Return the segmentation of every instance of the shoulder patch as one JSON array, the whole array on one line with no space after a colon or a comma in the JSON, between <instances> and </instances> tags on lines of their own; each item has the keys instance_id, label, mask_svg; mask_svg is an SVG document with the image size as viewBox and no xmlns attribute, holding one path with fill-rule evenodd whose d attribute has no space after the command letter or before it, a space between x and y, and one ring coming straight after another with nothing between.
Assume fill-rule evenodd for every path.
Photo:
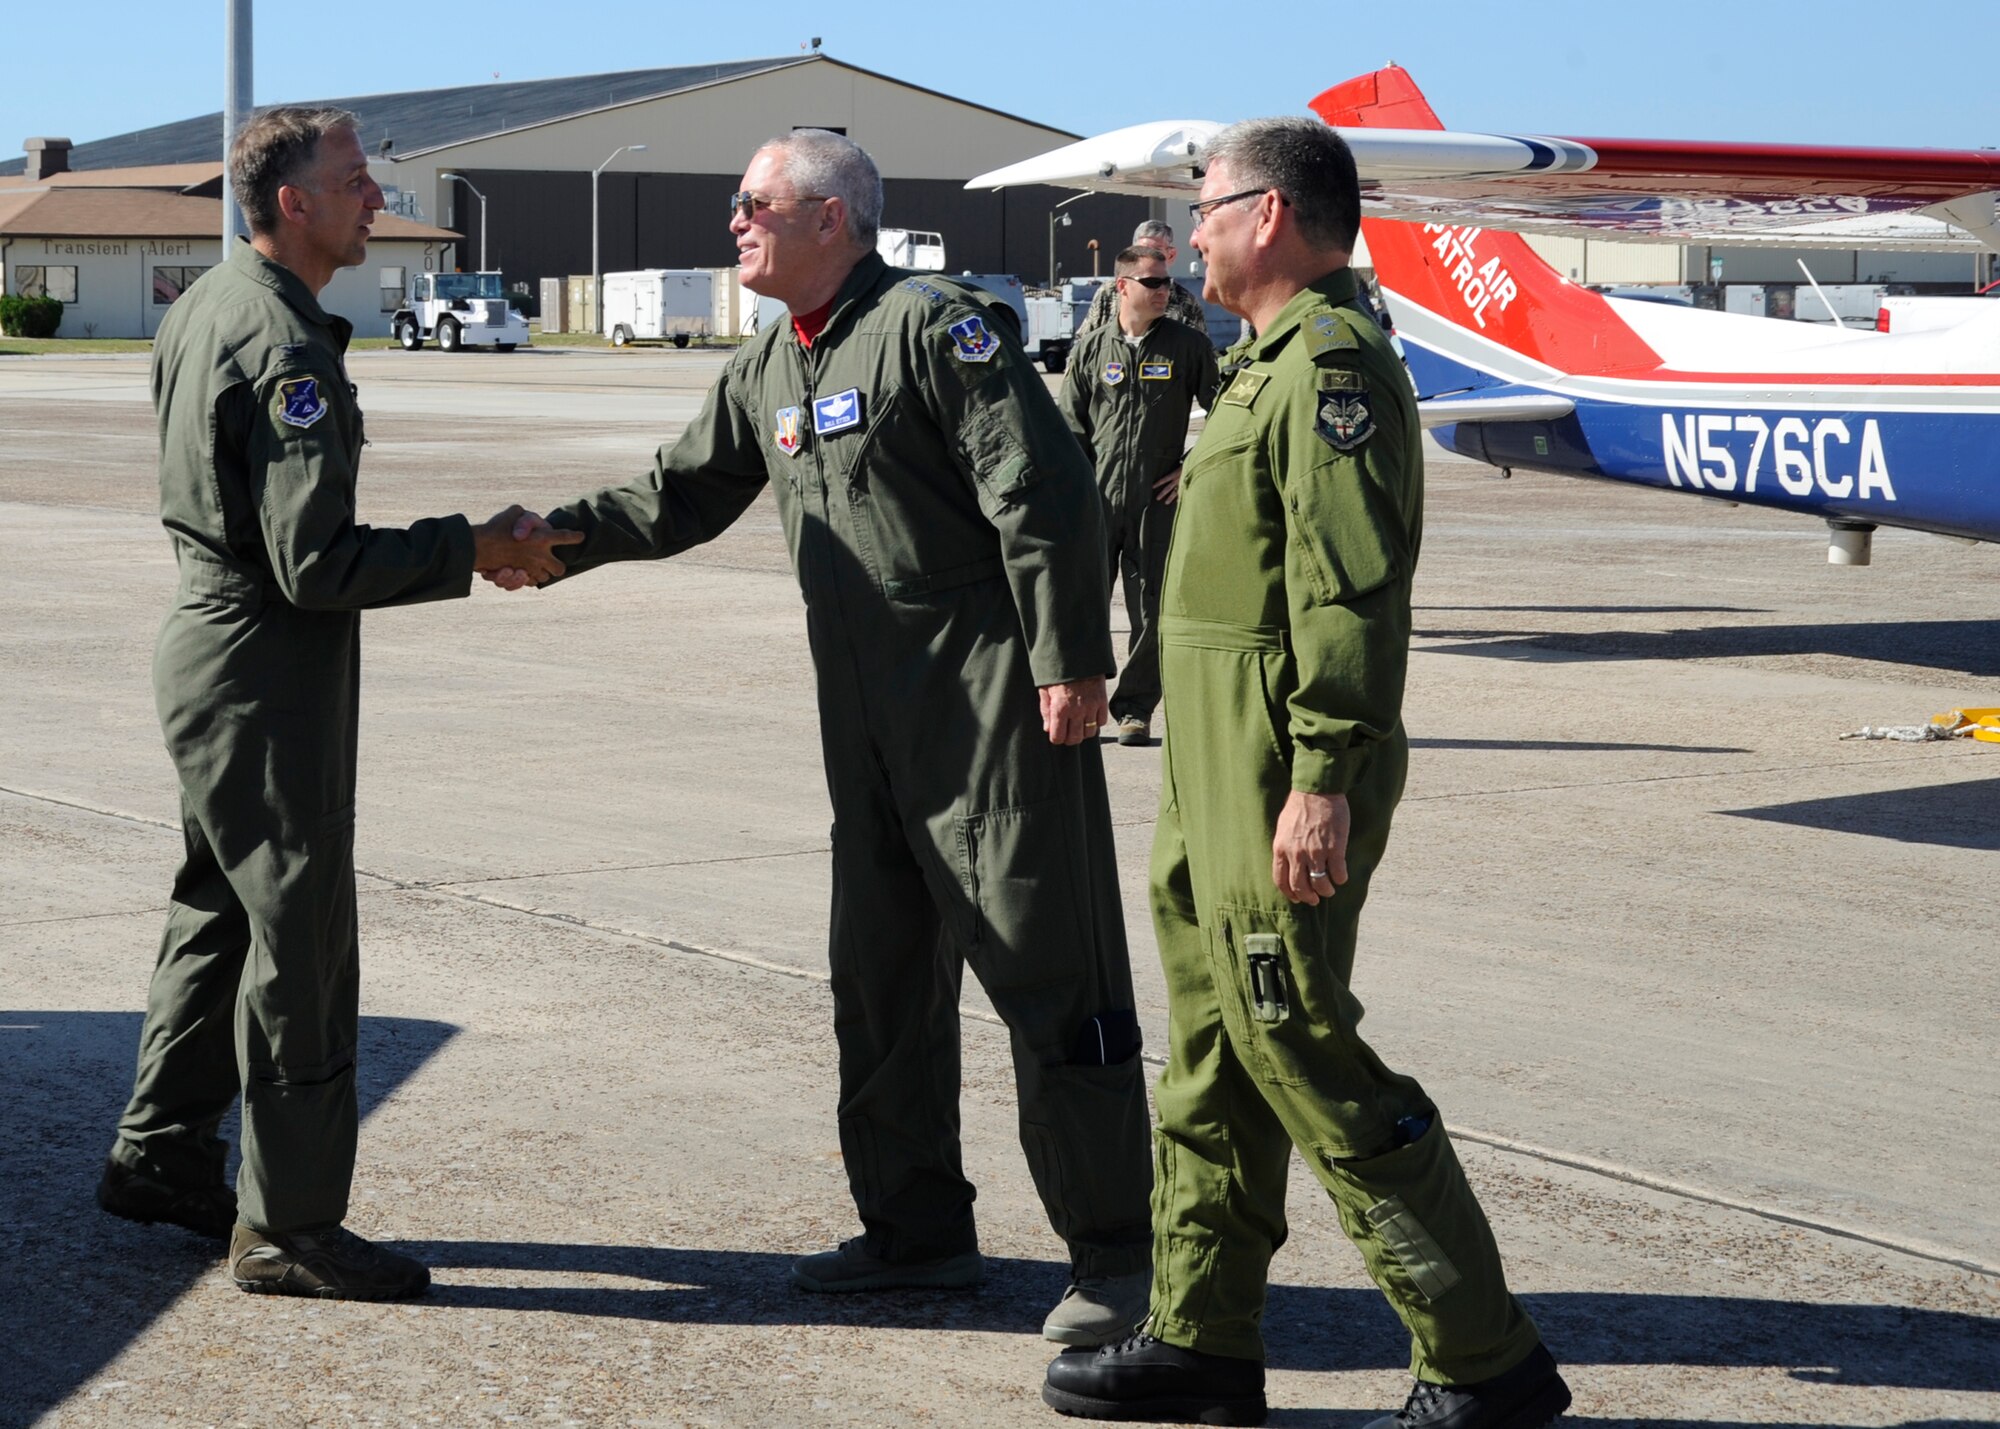
<instances>
[{"instance_id":1,"label":"shoulder patch","mask_svg":"<svg viewBox=\"0 0 2000 1429\"><path fill-rule=\"evenodd\" d=\"M1316 360L1327 354L1354 351L1359 348L1359 341L1344 317L1335 312L1323 312L1310 316L1303 325L1302 334L1308 356Z\"/></svg>"},{"instance_id":2,"label":"shoulder patch","mask_svg":"<svg viewBox=\"0 0 2000 1429\"><path fill-rule=\"evenodd\" d=\"M999 349L999 342L987 328L982 317L975 315L964 318L950 326L948 331L953 343L954 355L965 363L984 363L990 361Z\"/></svg>"},{"instance_id":3,"label":"shoulder patch","mask_svg":"<svg viewBox=\"0 0 2000 1429\"><path fill-rule=\"evenodd\" d=\"M302 429L311 427L327 413L328 406L319 389L318 379L310 377L303 377L280 382L277 387L279 408L277 415L282 422Z\"/></svg>"},{"instance_id":4,"label":"shoulder patch","mask_svg":"<svg viewBox=\"0 0 2000 1429\"><path fill-rule=\"evenodd\" d=\"M1126 374L1126 366L1121 360L1111 359L1103 363L1102 376L1105 384L1115 386L1120 384L1124 381Z\"/></svg>"},{"instance_id":5,"label":"shoulder patch","mask_svg":"<svg viewBox=\"0 0 2000 1429\"><path fill-rule=\"evenodd\" d=\"M1344 453L1353 451L1367 442L1375 430L1370 392L1357 386L1353 389L1336 388L1320 390L1315 421L1315 432L1335 450Z\"/></svg>"}]
</instances>

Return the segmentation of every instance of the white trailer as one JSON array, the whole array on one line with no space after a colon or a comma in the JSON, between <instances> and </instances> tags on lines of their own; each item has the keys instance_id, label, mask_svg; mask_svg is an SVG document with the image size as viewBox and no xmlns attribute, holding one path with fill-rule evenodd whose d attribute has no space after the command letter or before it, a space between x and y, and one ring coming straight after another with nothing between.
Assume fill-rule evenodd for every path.
<instances>
[{"instance_id":1,"label":"white trailer","mask_svg":"<svg viewBox=\"0 0 2000 1429\"><path fill-rule=\"evenodd\" d=\"M940 233L896 228L880 228L878 232L877 252L889 266L920 271L945 271L945 244Z\"/></svg>"},{"instance_id":2,"label":"white trailer","mask_svg":"<svg viewBox=\"0 0 2000 1429\"><path fill-rule=\"evenodd\" d=\"M624 346L636 341L669 341L683 349L694 338L714 335L713 274L705 270L648 269L602 275L602 327L614 346Z\"/></svg>"}]
</instances>

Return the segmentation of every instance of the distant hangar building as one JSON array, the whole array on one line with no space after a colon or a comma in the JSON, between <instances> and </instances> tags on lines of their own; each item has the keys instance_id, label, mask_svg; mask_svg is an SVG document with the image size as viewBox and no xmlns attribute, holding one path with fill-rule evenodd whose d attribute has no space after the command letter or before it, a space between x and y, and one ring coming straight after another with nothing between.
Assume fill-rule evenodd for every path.
<instances>
[{"instance_id":1,"label":"distant hangar building","mask_svg":"<svg viewBox=\"0 0 2000 1429\"><path fill-rule=\"evenodd\" d=\"M597 168L601 270L648 268L732 267L737 260L726 207L757 144L803 126L848 134L872 154L884 174L885 224L942 233L950 270L1047 277L1051 234L1062 273L1073 276L1104 266L1153 208L1145 199L1098 195L1067 205L1068 224L1051 224L1051 210L1074 192L1046 187L973 194L962 187L968 177L1073 141L1079 136L812 53L797 56L324 100L357 113L378 181L395 191L396 213L428 232L450 230L463 238L438 250L440 267L474 269L484 243L487 266L501 270L510 286L592 269L592 171ZM75 146L66 155L71 172L221 163L220 112ZM18 182L25 159L0 164L0 191ZM387 290L387 278L377 274L359 279L364 288ZM368 330L387 332L386 311Z\"/></svg>"}]
</instances>

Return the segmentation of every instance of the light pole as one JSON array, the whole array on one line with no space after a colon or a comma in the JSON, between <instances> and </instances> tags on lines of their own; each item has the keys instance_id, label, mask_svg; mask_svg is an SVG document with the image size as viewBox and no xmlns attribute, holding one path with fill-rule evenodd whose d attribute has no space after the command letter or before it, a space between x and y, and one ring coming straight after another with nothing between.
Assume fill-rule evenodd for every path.
<instances>
[{"instance_id":1,"label":"light pole","mask_svg":"<svg viewBox=\"0 0 2000 1429\"><path fill-rule=\"evenodd\" d=\"M593 264L591 298L593 309L593 330L601 332L602 324L600 248L599 243L599 177L604 169L622 153L630 151L644 151L648 145L640 143L620 146L592 171L592 252Z\"/></svg>"},{"instance_id":2,"label":"light pole","mask_svg":"<svg viewBox=\"0 0 2000 1429\"><path fill-rule=\"evenodd\" d=\"M1057 273L1055 254L1055 231L1058 226L1071 226L1071 216L1060 211L1069 204L1090 196L1090 191L1074 195L1057 204L1049 213L1048 252L1049 288L1055 288Z\"/></svg>"},{"instance_id":3,"label":"light pole","mask_svg":"<svg viewBox=\"0 0 2000 1429\"><path fill-rule=\"evenodd\" d=\"M480 202L481 214L480 254L479 271L483 272L487 271L487 198L462 174L447 171L440 173L439 178L453 180L464 184Z\"/></svg>"}]
</instances>

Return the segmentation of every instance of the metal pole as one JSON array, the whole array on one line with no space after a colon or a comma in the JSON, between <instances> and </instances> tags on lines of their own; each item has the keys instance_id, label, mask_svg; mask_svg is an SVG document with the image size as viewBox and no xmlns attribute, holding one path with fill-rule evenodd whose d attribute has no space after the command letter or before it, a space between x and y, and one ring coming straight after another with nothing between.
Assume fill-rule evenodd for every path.
<instances>
[{"instance_id":1,"label":"metal pole","mask_svg":"<svg viewBox=\"0 0 2000 1429\"><path fill-rule=\"evenodd\" d=\"M620 146L592 171L592 302L595 309L594 330L602 333L601 269L600 265L598 183L602 171L622 153L629 151L644 151L648 146L644 143Z\"/></svg>"},{"instance_id":2,"label":"metal pole","mask_svg":"<svg viewBox=\"0 0 2000 1429\"><path fill-rule=\"evenodd\" d=\"M488 271L487 261L487 203L486 196L474 186L463 174L447 171L439 174L439 178L453 180L464 185L479 200L481 212L480 254L479 271L483 272Z\"/></svg>"},{"instance_id":3,"label":"metal pole","mask_svg":"<svg viewBox=\"0 0 2000 1429\"><path fill-rule=\"evenodd\" d=\"M226 13L225 78L225 100L222 142L225 170L223 193L222 261L227 262L234 248L234 240L247 236L247 227L228 184L226 170L230 144L253 110L253 0L224 0Z\"/></svg>"}]
</instances>

